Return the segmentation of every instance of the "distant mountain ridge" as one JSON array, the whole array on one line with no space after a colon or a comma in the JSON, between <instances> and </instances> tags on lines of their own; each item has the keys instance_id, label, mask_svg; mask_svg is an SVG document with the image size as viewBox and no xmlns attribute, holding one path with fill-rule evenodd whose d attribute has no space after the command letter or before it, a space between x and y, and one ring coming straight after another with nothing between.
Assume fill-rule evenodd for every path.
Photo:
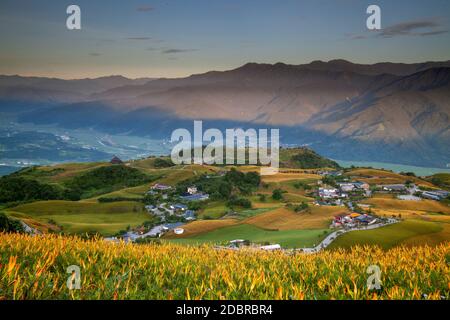
<instances>
[{"instance_id":1,"label":"distant mountain ridge","mask_svg":"<svg viewBox=\"0 0 450 320\"><path fill-rule=\"evenodd\" d=\"M114 79L90 79L80 82L50 79L43 80L11 79L0 77L0 110L7 108L7 104L1 102L7 99L8 103L20 101L21 95L26 98L17 114L20 121L74 128L90 127L109 132L163 137L167 138L173 128L186 127L195 119L204 120L211 126L226 127L276 127L282 129L282 139L290 143L307 144L328 157L345 160L365 160L445 167L450 158L450 61L411 64L383 63L368 65L356 64L343 60L333 60L328 62L316 61L306 65L268 64L248 63L236 69L225 71L214 71L176 79L133 80L111 77ZM36 92L25 95L17 83L32 82ZM26 109L37 100L40 106ZM44 100L48 97L52 97L48 103Z\"/></svg>"}]
</instances>

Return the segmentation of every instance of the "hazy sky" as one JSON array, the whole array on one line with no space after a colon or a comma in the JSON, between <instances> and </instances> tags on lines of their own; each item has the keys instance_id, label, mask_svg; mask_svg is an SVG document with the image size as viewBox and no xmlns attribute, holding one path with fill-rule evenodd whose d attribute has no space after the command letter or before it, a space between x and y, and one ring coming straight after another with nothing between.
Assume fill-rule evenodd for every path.
<instances>
[{"instance_id":1,"label":"hazy sky","mask_svg":"<svg viewBox=\"0 0 450 320\"><path fill-rule=\"evenodd\" d=\"M450 0L397 0L393 1L337 0L179 0L132 1L114 0L109 1L91 0L0 0L0 74L13 74L76 78L118 74L130 77L176 77L213 70L223 70L237 67L248 62L253 62L302 64L315 60L328 60L341 58L360 63L371 63L384 61L403 62L450 60ZM366 29L366 9L370 3L380 5L382 12L382 31L370 32ZM69 31L66 27L66 7L72 3L81 6L82 30Z\"/></svg>"}]
</instances>

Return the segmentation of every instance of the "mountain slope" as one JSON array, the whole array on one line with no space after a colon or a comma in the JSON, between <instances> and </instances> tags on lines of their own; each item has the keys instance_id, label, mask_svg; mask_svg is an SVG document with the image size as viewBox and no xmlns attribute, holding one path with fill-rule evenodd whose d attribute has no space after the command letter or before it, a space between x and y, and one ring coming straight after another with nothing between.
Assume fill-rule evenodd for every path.
<instances>
[{"instance_id":1,"label":"mountain slope","mask_svg":"<svg viewBox=\"0 0 450 320\"><path fill-rule=\"evenodd\" d=\"M21 112L19 117L21 121L43 124L52 124L72 128L90 127L109 132L168 138L172 129L192 126L192 120L206 120L205 127L229 128L240 127L259 127L280 128L283 142L309 145L329 157L346 160L371 160L432 166L445 167L450 157L450 84L450 61L415 64L402 64L384 63L369 65L354 64L343 60L334 60L329 62L314 62L308 65L264 64L249 63L239 68L222 72L214 71L178 79L160 79L138 83L129 82L124 85L97 92L100 85L80 95L78 101L67 99L64 103L44 102L45 107L33 112ZM53 90L80 88L72 84L52 86ZM41 95L45 98L52 97L48 91ZM48 90L47 83L40 90ZM121 83L120 78L115 84Z\"/></svg>"}]
</instances>

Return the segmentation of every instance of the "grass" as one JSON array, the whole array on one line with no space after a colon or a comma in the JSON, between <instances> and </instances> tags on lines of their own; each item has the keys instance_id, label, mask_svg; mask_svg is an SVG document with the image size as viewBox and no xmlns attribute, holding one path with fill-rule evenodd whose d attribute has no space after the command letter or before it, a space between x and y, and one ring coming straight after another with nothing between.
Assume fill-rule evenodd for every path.
<instances>
[{"instance_id":1,"label":"grass","mask_svg":"<svg viewBox=\"0 0 450 320\"><path fill-rule=\"evenodd\" d=\"M175 242L187 244L212 243L221 243L228 242L235 239L244 239L256 243L277 243L286 248L290 248L309 247L318 244L325 236L325 232L329 231L324 229L308 230L289 230L279 231L263 229L249 224L240 224L235 226L224 227L207 233L188 238L177 239L173 239Z\"/></svg>"},{"instance_id":2,"label":"grass","mask_svg":"<svg viewBox=\"0 0 450 320\"><path fill-rule=\"evenodd\" d=\"M204 219L205 217L209 217L211 219L217 219L223 217L226 213L227 212L231 209L227 207L225 201L212 201L208 203L207 208L203 209L202 210L198 212L198 217Z\"/></svg>"},{"instance_id":3,"label":"grass","mask_svg":"<svg viewBox=\"0 0 450 320\"><path fill-rule=\"evenodd\" d=\"M274 210L276 208L270 207L266 207L268 208L261 208L249 209L237 212L236 217L239 219L244 219L260 215L267 212Z\"/></svg>"},{"instance_id":4,"label":"grass","mask_svg":"<svg viewBox=\"0 0 450 320\"><path fill-rule=\"evenodd\" d=\"M375 244L380 246L385 249L388 249L404 243L413 238L424 235L431 235L442 231L442 227L439 223L411 219L392 225L376 229L364 231L353 231L340 236L329 246L330 249L337 248L348 248L355 245L371 245Z\"/></svg>"},{"instance_id":5,"label":"grass","mask_svg":"<svg viewBox=\"0 0 450 320\"><path fill-rule=\"evenodd\" d=\"M109 163L103 162L94 162L90 163L67 163L49 166L43 166L26 169L27 170L20 174L31 177L36 178L44 182L55 183L62 183L69 180L74 177L78 175L83 174L95 169L102 167L109 166Z\"/></svg>"},{"instance_id":6,"label":"grass","mask_svg":"<svg viewBox=\"0 0 450 320\"><path fill-rule=\"evenodd\" d=\"M5 212L14 217L25 217L41 223L48 223L51 219L59 226L63 226L63 231L67 233L73 233L96 232L106 236L114 234L121 230L125 229L129 226L133 227L139 225L148 220L150 220L150 216L144 211L142 203L128 201L108 203L95 203L62 201L40 201L38 202L21 205Z\"/></svg>"}]
</instances>

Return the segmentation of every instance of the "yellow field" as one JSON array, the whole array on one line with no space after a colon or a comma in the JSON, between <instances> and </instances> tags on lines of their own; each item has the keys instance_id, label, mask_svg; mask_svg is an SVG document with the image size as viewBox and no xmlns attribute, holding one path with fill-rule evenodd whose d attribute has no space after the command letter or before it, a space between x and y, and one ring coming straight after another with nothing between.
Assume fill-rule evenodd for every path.
<instances>
[{"instance_id":1,"label":"yellow field","mask_svg":"<svg viewBox=\"0 0 450 320\"><path fill-rule=\"evenodd\" d=\"M386 251L374 246L354 247L348 250L329 250L314 254L300 254L289 255L283 252L240 251L216 250L209 246L185 246L165 243L161 244L137 245L121 243L115 244L99 240L84 241L78 238L55 236L35 237L17 234L0 234L0 296L0 300L19 299L74 299L78 300L117 299L177 299L227 299L258 300L285 299L351 299L355 300L378 299L422 299L425 292L428 299L450 298L450 266L448 262L450 244L446 243L435 247L397 247ZM381 270L382 289L377 292L367 288L368 275L366 271L370 265L377 265ZM66 285L68 277L66 270L72 264L80 267L81 281L79 290L68 290Z\"/></svg>"},{"instance_id":2,"label":"yellow field","mask_svg":"<svg viewBox=\"0 0 450 320\"><path fill-rule=\"evenodd\" d=\"M265 228L283 230L318 229L321 228L325 228L329 226L334 216L343 213L348 213L347 209L343 207L322 207L312 206L310 209L304 212L296 213L293 211L286 208L281 208L252 217L244 220L245 223L252 224L261 228Z\"/></svg>"},{"instance_id":3,"label":"yellow field","mask_svg":"<svg viewBox=\"0 0 450 320\"><path fill-rule=\"evenodd\" d=\"M371 184L396 184L405 183L405 181L410 180L417 184L417 185L429 187L435 187L430 182L414 177L405 176L395 173L387 171L375 169L356 169L350 171L344 174L350 177L354 177L361 181Z\"/></svg>"},{"instance_id":4,"label":"yellow field","mask_svg":"<svg viewBox=\"0 0 450 320\"><path fill-rule=\"evenodd\" d=\"M420 211L442 213L450 214L450 207L442 203L435 201L431 200L413 201L393 199L372 198L367 200L363 201L363 203L371 204L375 206L375 208L390 210L401 210Z\"/></svg>"},{"instance_id":5,"label":"yellow field","mask_svg":"<svg viewBox=\"0 0 450 320\"><path fill-rule=\"evenodd\" d=\"M271 175L266 175L261 177L263 182L269 183L274 182L280 182L294 180L316 179L318 180L322 179L320 175L305 173L277 173L279 174Z\"/></svg>"},{"instance_id":6,"label":"yellow field","mask_svg":"<svg viewBox=\"0 0 450 320\"><path fill-rule=\"evenodd\" d=\"M200 220L194 221L183 226L184 232L182 235L176 235L172 232L169 232L164 238L170 239L175 237L178 238L184 238L189 237L200 234L210 232L217 229L237 224L240 222L234 219L223 219L221 220Z\"/></svg>"}]
</instances>

